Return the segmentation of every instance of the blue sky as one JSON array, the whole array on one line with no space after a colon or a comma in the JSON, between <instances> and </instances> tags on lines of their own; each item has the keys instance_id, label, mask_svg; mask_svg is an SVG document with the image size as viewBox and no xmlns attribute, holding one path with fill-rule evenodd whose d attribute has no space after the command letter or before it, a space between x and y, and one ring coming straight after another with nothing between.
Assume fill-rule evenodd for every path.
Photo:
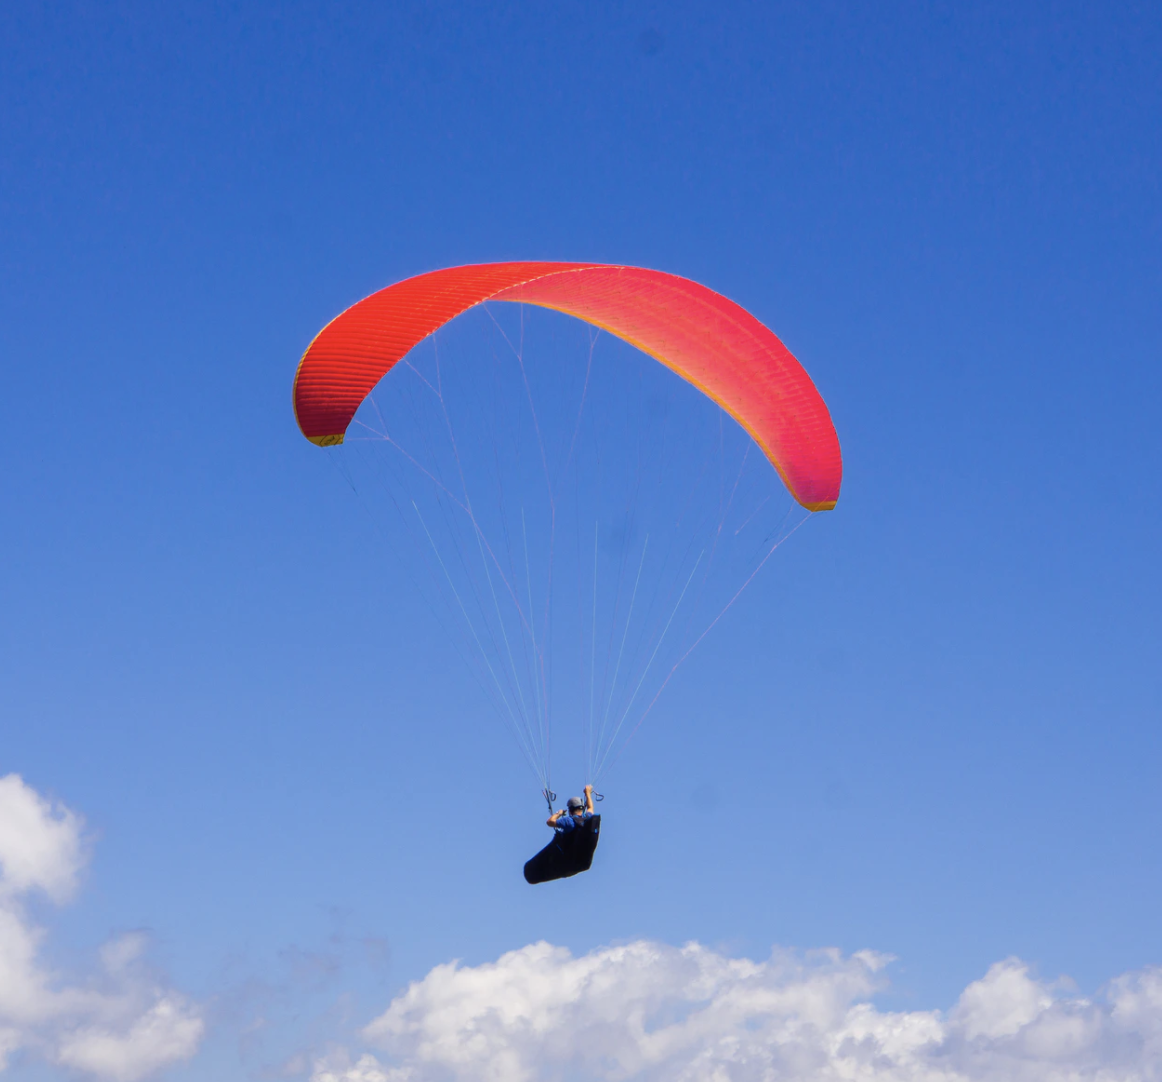
<instances>
[{"instance_id":1,"label":"blue sky","mask_svg":"<svg viewBox=\"0 0 1162 1082\"><path fill-rule=\"evenodd\" d=\"M199 1053L172 1076L238 1078L349 1036L439 963L483 964L543 938L580 956L616 942L700 943L729 956L765 958L773 945L894 954L882 1003L908 1010L947 1008L994 963L1016 955L1049 979L1067 973L1084 990L1160 962L1159 545L1160 15L1153 5L991 4L227 5L7 4L0 17L0 365L5 393L0 548L0 768L84 816L93 851L70 905L28 911L49 930L45 963L81 973L108 936L147 928L154 963L210 1020ZM622 262L683 274L730 296L773 328L807 367L829 404L845 451L842 502L796 535L684 669L610 777L603 847L589 876L534 892L519 873L545 832L535 787L406 575L383 556L349 490L293 424L289 383L305 344L340 309L392 280L450 264L524 258ZM15 1068L36 1079L63 1069L28 1051ZM261 1013L262 1037L237 1037Z\"/></svg>"}]
</instances>

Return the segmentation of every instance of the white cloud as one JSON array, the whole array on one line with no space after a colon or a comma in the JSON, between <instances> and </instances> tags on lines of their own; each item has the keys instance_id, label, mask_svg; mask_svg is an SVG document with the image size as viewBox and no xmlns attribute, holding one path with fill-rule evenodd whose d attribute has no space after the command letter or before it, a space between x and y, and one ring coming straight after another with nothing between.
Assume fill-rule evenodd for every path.
<instances>
[{"instance_id":1,"label":"white cloud","mask_svg":"<svg viewBox=\"0 0 1162 1082\"><path fill-rule=\"evenodd\" d=\"M46 932L32 922L23 905L24 896L36 890L61 903L74 893L86 857L81 819L65 807L46 800L15 774L0 778L0 1071L21 1049L76 1071L114 1082L134 1082L193 1054L205 1028L196 1007L172 991L159 986L142 961L147 939L141 932L115 938L100 950L101 970L81 982L70 982L50 970L39 956Z\"/></svg>"},{"instance_id":2,"label":"white cloud","mask_svg":"<svg viewBox=\"0 0 1162 1082\"><path fill-rule=\"evenodd\" d=\"M1048 990L1030 978L1028 968L1016 960L993 965L984 978L970 984L961 996L953 1016L966 1038L971 1039L981 1036L992 1038L1012 1036L1034 1021L1053 1005L1053 997Z\"/></svg>"},{"instance_id":3,"label":"white cloud","mask_svg":"<svg viewBox=\"0 0 1162 1082\"><path fill-rule=\"evenodd\" d=\"M180 997L169 995L159 999L122 1032L99 1026L84 1026L60 1039L56 1059L62 1064L118 1082L133 1082L171 1063L190 1058L196 1050L203 1032L203 1023Z\"/></svg>"},{"instance_id":4,"label":"white cloud","mask_svg":"<svg viewBox=\"0 0 1162 1082\"><path fill-rule=\"evenodd\" d=\"M731 958L695 943L677 948L641 940L575 957L564 949L539 942L480 966L441 965L403 991L362 1033L385 1058L364 1054L354 1060L342 1049L316 1062L311 1082L551 1082L578 1079L694 1082L1162 1082L1162 969L1145 969L1113 980L1096 998L1080 997L1063 984L1041 982L1017 958L1000 962L967 987L951 1011L882 1012L871 1001L884 986L885 956L865 951L847 957L834 950L800 955L778 950L763 962Z\"/></svg>"},{"instance_id":5,"label":"white cloud","mask_svg":"<svg viewBox=\"0 0 1162 1082\"><path fill-rule=\"evenodd\" d=\"M60 805L48 802L14 773L0 778L0 889L7 894L18 894L34 889L43 890L53 901L64 902L73 893L84 861L80 820L74 813Z\"/></svg>"},{"instance_id":6,"label":"white cloud","mask_svg":"<svg viewBox=\"0 0 1162 1082\"><path fill-rule=\"evenodd\" d=\"M311 1077L311 1082L413 1082L415 1075L409 1068L385 1068L373 1055L364 1054L353 1064L346 1052L340 1050L316 1062Z\"/></svg>"}]
</instances>

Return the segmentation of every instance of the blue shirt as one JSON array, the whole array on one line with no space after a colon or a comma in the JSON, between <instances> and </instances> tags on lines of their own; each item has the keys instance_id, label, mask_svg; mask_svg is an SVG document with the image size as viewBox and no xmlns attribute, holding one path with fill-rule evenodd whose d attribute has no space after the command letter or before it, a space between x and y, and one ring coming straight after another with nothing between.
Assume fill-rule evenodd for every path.
<instances>
[{"instance_id":1,"label":"blue shirt","mask_svg":"<svg viewBox=\"0 0 1162 1082\"><path fill-rule=\"evenodd\" d=\"M555 829L559 832L567 832L571 831L593 817L594 813L586 811L582 815L580 823L574 818L572 814L567 814L558 819Z\"/></svg>"}]
</instances>

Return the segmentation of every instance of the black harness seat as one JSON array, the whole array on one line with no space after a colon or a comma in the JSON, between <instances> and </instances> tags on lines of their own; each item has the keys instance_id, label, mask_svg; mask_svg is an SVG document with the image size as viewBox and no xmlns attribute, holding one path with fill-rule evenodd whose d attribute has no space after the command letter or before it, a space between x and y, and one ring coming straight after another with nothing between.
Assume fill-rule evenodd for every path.
<instances>
[{"instance_id":1,"label":"black harness seat","mask_svg":"<svg viewBox=\"0 0 1162 1082\"><path fill-rule=\"evenodd\" d=\"M554 831L554 837L545 847L524 865L524 877L529 884L536 884L572 876L588 870L591 866L594 854L599 838L601 816L596 814L571 830L562 832Z\"/></svg>"}]
</instances>

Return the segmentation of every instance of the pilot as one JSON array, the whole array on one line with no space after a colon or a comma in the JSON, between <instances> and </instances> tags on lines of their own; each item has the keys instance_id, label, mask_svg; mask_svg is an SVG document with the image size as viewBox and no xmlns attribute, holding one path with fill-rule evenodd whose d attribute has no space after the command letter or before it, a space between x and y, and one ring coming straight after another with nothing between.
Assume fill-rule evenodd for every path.
<instances>
[{"instance_id":1,"label":"pilot","mask_svg":"<svg viewBox=\"0 0 1162 1082\"><path fill-rule=\"evenodd\" d=\"M546 821L547 825L559 833L567 833L582 825L594 816L593 795L593 785L586 785L584 789L585 800L575 796L568 799L566 809L559 810L551 815Z\"/></svg>"}]
</instances>

